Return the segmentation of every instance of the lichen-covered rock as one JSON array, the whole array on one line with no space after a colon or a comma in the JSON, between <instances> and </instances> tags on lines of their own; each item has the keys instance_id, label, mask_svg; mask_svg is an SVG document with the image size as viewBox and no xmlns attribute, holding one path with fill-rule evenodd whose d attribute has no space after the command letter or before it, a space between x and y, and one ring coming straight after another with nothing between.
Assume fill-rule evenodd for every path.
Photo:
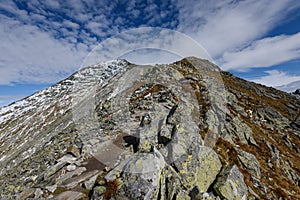
<instances>
[{"instance_id":1,"label":"lichen-covered rock","mask_svg":"<svg viewBox=\"0 0 300 200\"><path fill-rule=\"evenodd\" d=\"M203 146L194 150L191 155L184 155L180 158L174 162L174 164L178 170L178 173L182 180L183 185L187 188L191 189L196 186L202 191L206 191L209 187L214 181L222 166L217 155L212 148Z\"/></svg>"},{"instance_id":2,"label":"lichen-covered rock","mask_svg":"<svg viewBox=\"0 0 300 200\"><path fill-rule=\"evenodd\" d=\"M236 165L231 165L224 168L219 175L216 182L213 187L214 187L215 192L222 198L230 200L246 200L248 192L246 184L244 182L244 177L241 173Z\"/></svg>"},{"instance_id":3,"label":"lichen-covered rock","mask_svg":"<svg viewBox=\"0 0 300 200\"><path fill-rule=\"evenodd\" d=\"M91 199L94 200L100 200L104 199L103 194L105 193L106 189L106 187L102 186L96 186L93 190L93 192L91 196Z\"/></svg>"}]
</instances>

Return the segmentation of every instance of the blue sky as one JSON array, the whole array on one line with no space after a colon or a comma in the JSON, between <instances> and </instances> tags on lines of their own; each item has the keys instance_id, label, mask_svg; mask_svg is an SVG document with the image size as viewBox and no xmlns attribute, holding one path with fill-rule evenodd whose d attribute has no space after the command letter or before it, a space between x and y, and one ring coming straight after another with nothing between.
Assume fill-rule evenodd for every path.
<instances>
[{"instance_id":1,"label":"blue sky","mask_svg":"<svg viewBox=\"0 0 300 200\"><path fill-rule=\"evenodd\" d=\"M95 1L91 0L0 0L0 107L13 101L24 97L36 91L51 85L67 77L85 64L85 59L90 52L101 43L114 44L112 38L125 31L143 27L159 27L168 30L173 30L192 39L202 46L214 62L224 70L229 71L243 78L271 86L277 87L295 82L300 81L300 0L245 0L241 1L235 0L189 0L185 1L175 0L120 1L110 0ZM136 53L128 52L123 57L139 62L153 58L158 62L171 61L178 58L165 52L150 54L144 58L146 50ZM183 46L181 48L187 55L189 51L189 45ZM108 54L104 47L99 54ZM177 48L176 44L171 42L170 45ZM140 36L134 39L139 40Z\"/></svg>"}]
</instances>

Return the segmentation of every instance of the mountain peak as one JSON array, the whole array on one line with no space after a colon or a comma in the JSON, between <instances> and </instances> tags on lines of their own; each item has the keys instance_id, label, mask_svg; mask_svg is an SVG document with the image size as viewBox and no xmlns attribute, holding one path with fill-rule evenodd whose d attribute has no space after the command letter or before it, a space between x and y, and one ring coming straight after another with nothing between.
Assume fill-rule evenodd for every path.
<instances>
[{"instance_id":1,"label":"mountain peak","mask_svg":"<svg viewBox=\"0 0 300 200\"><path fill-rule=\"evenodd\" d=\"M189 63L193 66L197 66L198 67L202 70L207 71L221 71L220 68L216 65L205 59L198 58L193 56L189 57L184 58L181 60L177 62L174 63L180 63L182 64Z\"/></svg>"}]
</instances>

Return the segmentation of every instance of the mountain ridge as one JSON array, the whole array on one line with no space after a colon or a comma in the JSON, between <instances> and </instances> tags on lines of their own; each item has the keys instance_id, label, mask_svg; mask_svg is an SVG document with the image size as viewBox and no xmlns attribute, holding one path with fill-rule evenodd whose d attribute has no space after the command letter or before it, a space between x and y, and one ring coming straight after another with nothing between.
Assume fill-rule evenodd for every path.
<instances>
[{"instance_id":1,"label":"mountain ridge","mask_svg":"<svg viewBox=\"0 0 300 200\"><path fill-rule=\"evenodd\" d=\"M150 197L154 199L210 199L272 198L278 199L282 197L288 199L299 198L299 155L300 102L290 94L240 79L227 72L221 72L219 68L205 60L189 57L171 64L150 66L139 66L123 60L116 60L84 68L57 84L7 107L0 108L1 191L4 197L62 198L68 196L80 199L114 199L146 199ZM239 186L231 190L230 182Z\"/></svg>"}]
</instances>

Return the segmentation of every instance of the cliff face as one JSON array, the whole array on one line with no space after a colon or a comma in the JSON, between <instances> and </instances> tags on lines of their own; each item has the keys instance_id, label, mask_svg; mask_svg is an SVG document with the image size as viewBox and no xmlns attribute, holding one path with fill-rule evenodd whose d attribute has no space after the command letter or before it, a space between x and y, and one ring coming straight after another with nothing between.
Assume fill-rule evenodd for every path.
<instances>
[{"instance_id":1,"label":"cliff face","mask_svg":"<svg viewBox=\"0 0 300 200\"><path fill-rule=\"evenodd\" d=\"M280 91L240 79L228 73L220 71L218 67L205 60L190 57L169 65L139 66L120 60L100 64L82 69L67 79L49 88L0 110L0 185L1 197L11 198L100 199L299 199L300 189L300 101L293 96Z\"/></svg>"}]
</instances>

